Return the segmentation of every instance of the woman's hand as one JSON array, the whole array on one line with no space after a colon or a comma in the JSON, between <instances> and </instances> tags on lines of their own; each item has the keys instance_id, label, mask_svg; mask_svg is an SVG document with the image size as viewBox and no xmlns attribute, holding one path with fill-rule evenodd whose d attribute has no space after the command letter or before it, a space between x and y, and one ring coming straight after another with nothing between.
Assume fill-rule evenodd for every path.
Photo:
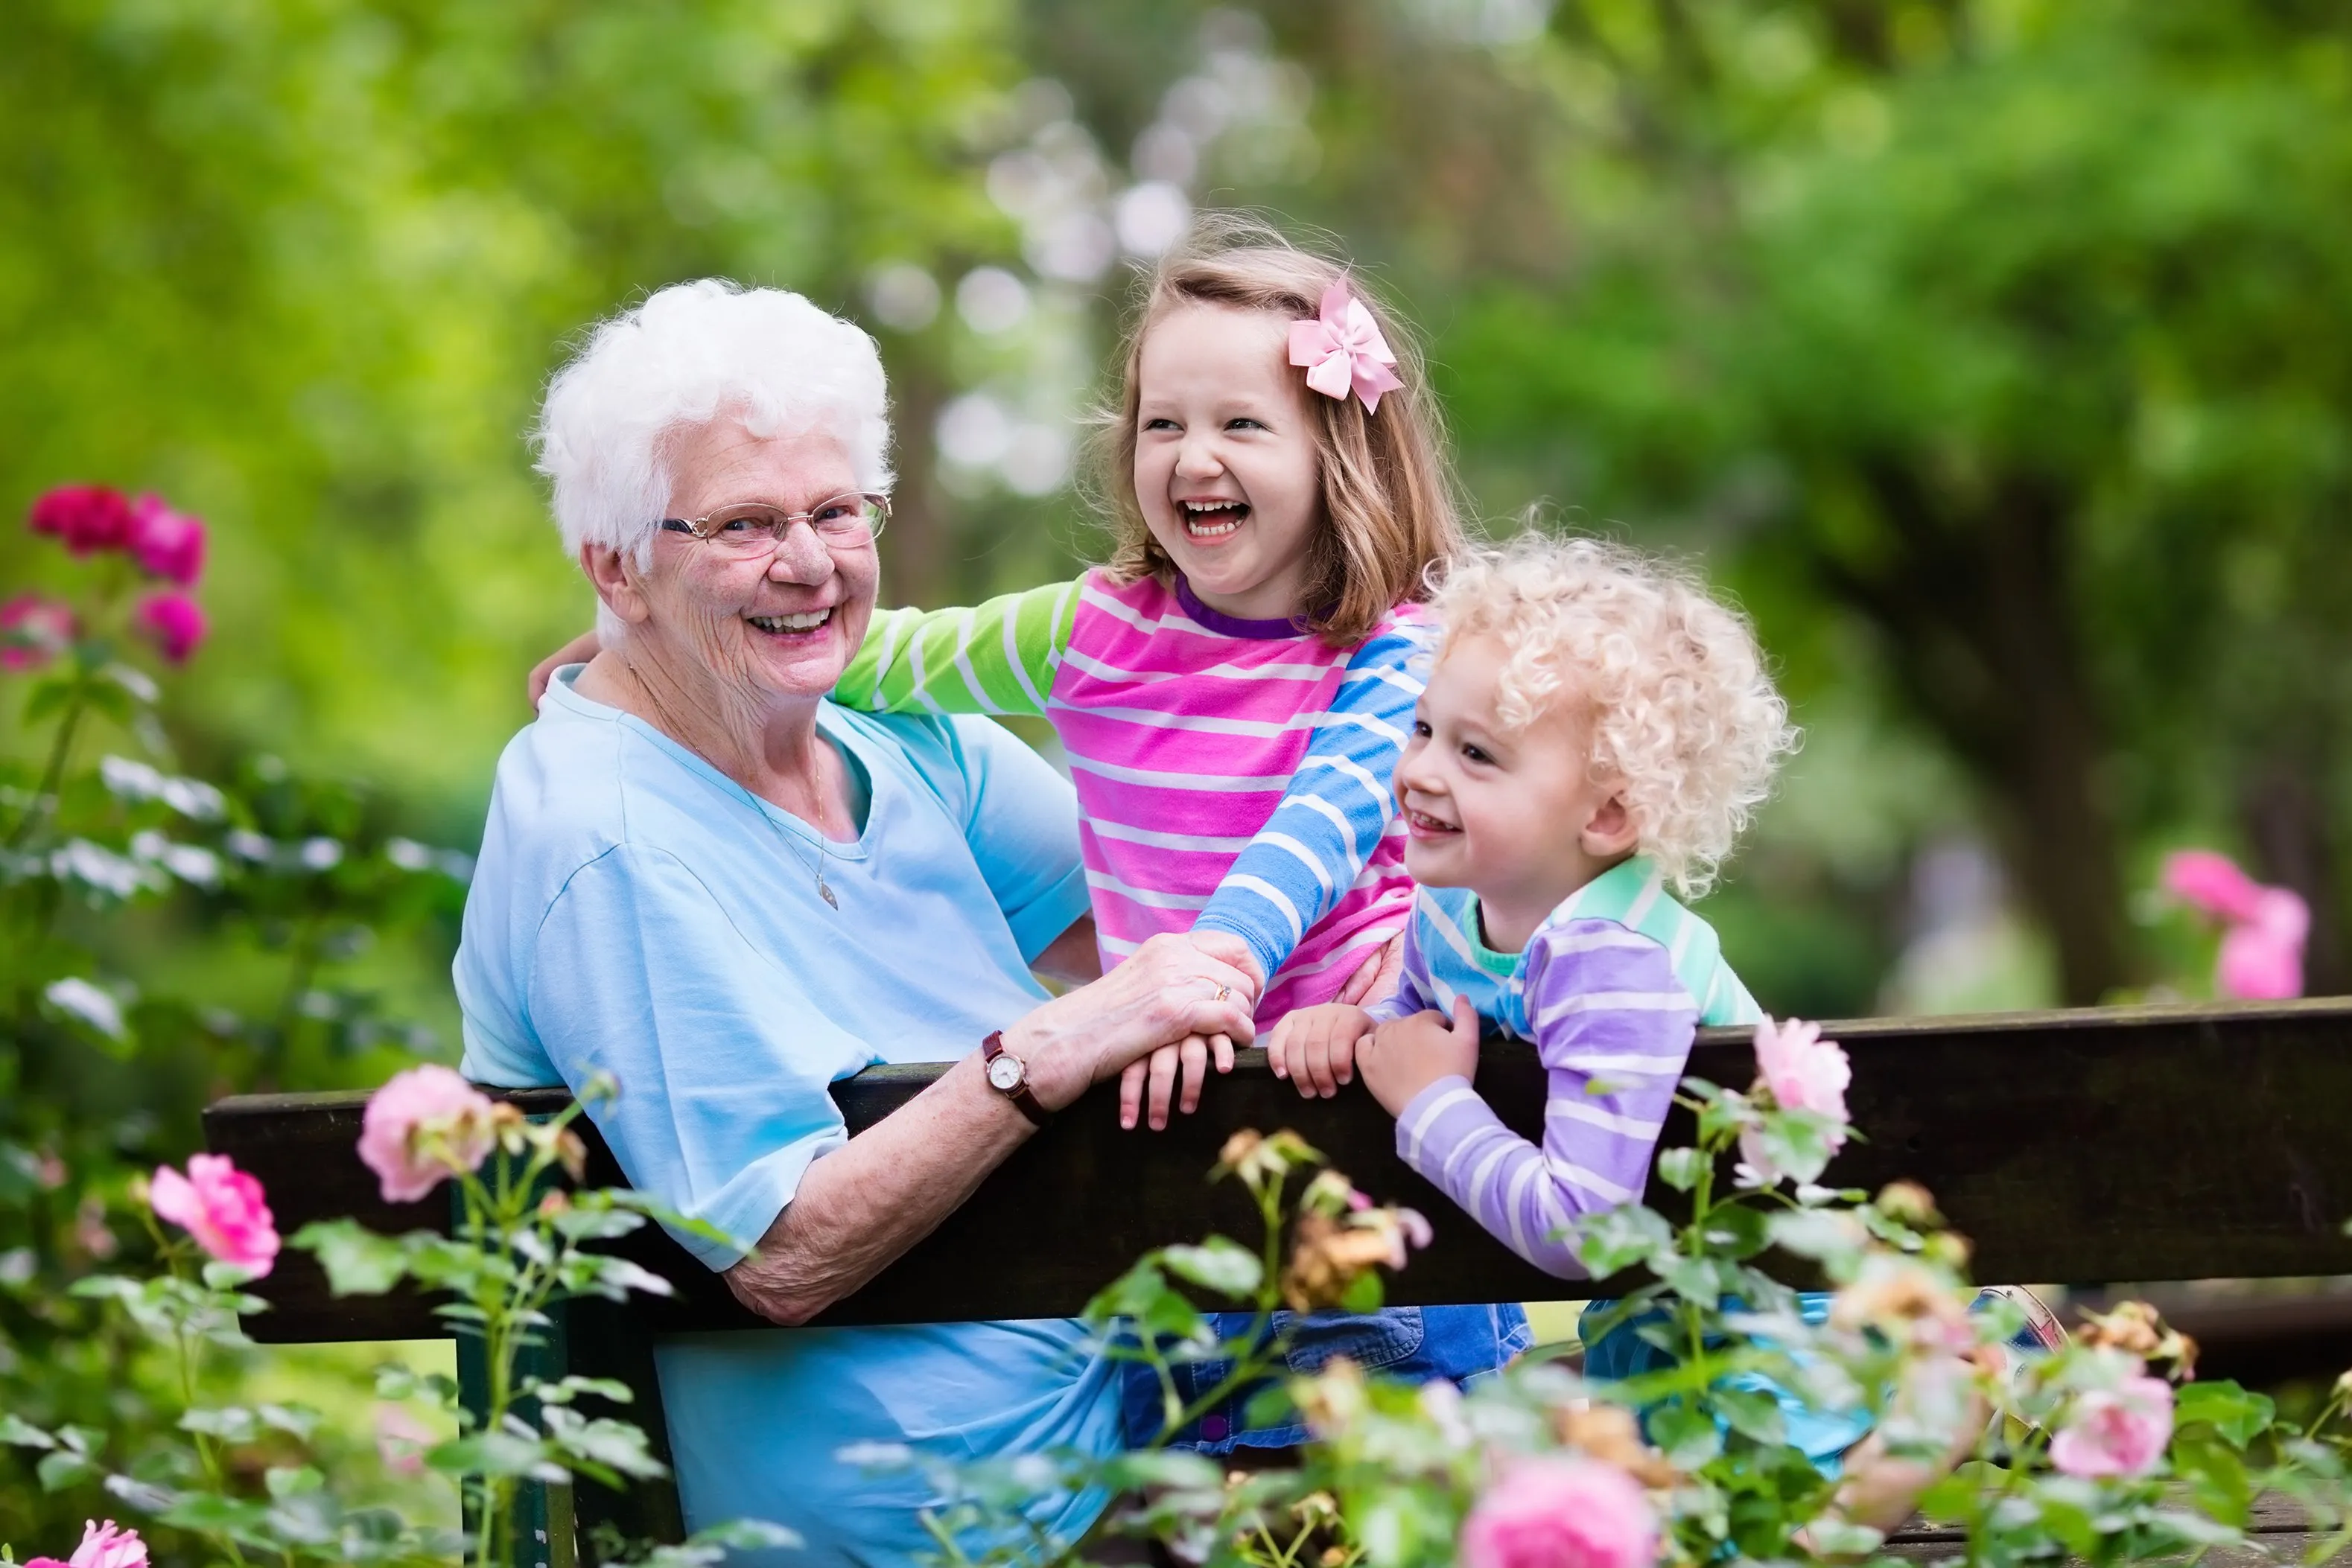
<instances>
[{"instance_id":1,"label":"woman's hand","mask_svg":"<svg viewBox=\"0 0 2352 1568\"><path fill-rule=\"evenodd\" d=\"M1005 1047L1025 1063L1032 1092L1050 1111L1073 1103L1092 1083L1117 1074L1166 1043L1194 1035L1205 1041L1220 1034L1244 1045L1255 1039L1251 1014L1258 986L1246 943L1220 932L1162 936L1151 937L1104 977L1042 1005L1003 1032Z\"/></svg>"},{"instance_id":2,"label":"woman's hand","mask_svg":"<svg viewBox=\"0 0 2352 1568\"><path fill-rule=\"evenodd\" d=\"M1221 1076L1233 1071L1234 1045L1230 1034L1202 1035L1196 1033L1153 1050L1148 1058L1129 1062L1121 1072L1119 1103L1120 1126L1132 1131L1148 1104L1148 1123L1154 1132L1166 1129L1171 1096L1183 1114L1192 1114L1197 1107L1211 1062ZM1255 956L1244 946L1239 948L1252 980L1249 1000L1253 1008L1264 990ZM1236 950L1221 945L1209 949L1213 956Z\"/></svg>"},{"instance_id":3,"label":"woman's hand","mask_svg":"<svg viewBox=\"0 0 2352 1568\"><path fill-rule=\"evenodd\" d=\"M1276 1077L1292 1082L1305 1098L1333 1097L1340 1086L1353 1081L1357 1042L1376 1027L1373 1020L1362 1008L1341 1002L1297 1009L1282 1017L1270 1035L1267 1046L1270 1069Z\"/></svg>"},{"instance_id":4,"label":"woman's hand","mask_svg":"<svg viewBox=\"0 0 2352 1568\"><path fill-rule=\"evenodd\" d=\"M583 664L593 659L603 650L597 633L593 630L575 638L532 667L527 679L527 700L536 712L556 670L567 664Z\"/></svg>"},{"instance_id":5,"label":"woman's hand","mask_svg":"<svg viewBox=\"0 0 2352 1568\"><path fill-rule=\"evenodd\" d=\"M1481 1030L1478 1015L1467 997L1456 997L1451 1026L1441 1013L1430 1009L1397 1021L1381 1024L1358 1044L1357 1068L1370 1091L1391 1116L1397 1115L1430 1084L1448 1076L1474 1078Z\"/></svg>"}]
</instances>

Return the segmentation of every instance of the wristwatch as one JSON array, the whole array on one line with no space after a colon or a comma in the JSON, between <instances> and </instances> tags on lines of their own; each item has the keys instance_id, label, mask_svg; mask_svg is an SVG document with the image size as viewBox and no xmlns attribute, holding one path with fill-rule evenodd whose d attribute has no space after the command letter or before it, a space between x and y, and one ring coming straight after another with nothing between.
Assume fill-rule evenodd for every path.
<instances>
[{"instance_id":1,"label":"wristwatch","mask_svg":"<svg viewBox=\"0 0 2352 1568\"><path fill-rule=\"evenodd\" d=\"M1025 1062L1004 1048L1002 1030L991 1033L982 1043L982 1055L985 1075L991 1087L1010 1099L1034 1124L1043 1128L1051 1121L1051 1114L1036 1098L1030 1088Z\"/></svg>"}]
</instances>

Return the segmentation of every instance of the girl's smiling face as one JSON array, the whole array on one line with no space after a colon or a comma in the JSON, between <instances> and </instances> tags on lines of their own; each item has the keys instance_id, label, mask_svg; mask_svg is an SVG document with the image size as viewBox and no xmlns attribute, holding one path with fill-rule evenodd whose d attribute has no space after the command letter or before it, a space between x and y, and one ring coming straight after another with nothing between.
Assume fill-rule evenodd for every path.
<instances>
[{"instance_id":1,"label":"girl's smiling face","mask_svg":"<svg viewBox=\"0 0 2352 1568\"><path fill-rule=\"evenodd\" d=\"M1137 435L1133 478L1137 502L1150 533L1205 604L1243 620L1276 620L1308 613L1317 607L1303 604L1316 532L1324 523L1318 449L1303 377L1287 364L1288 320L1271 312L1189 303L1167 313L1149 329L1139 353Z\"/></svg>"}]
</instances>

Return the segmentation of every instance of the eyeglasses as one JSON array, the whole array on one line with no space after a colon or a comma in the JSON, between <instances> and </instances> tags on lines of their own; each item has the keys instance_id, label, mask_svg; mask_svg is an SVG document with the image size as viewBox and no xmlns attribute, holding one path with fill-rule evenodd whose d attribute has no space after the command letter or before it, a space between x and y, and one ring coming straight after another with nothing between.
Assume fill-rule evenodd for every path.
<instances>
[{"instance_id":1,"label":"eyeglasses","mask_svg":"<svg viewBox=\"0 0 2352 1568\"><path fill-rule=\"evenodd\" d=\"M766 503L750 502L725 507L696 519L665 518L661 528L711 542L732 554L749 557L778 549L794 524L806 521L826 543L852 545L866 543L881 532L890 513L887 497L875 493L845 493L820 502L804 511L790 511Z\"/></svg>"}]
</instances>

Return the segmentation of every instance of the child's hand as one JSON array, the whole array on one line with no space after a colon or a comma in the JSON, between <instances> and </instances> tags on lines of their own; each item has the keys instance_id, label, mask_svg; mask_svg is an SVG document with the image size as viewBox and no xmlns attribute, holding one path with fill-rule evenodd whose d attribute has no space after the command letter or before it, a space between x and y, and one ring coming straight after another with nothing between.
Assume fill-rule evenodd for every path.
<instances>
[{"instance_id":1,"label":"child's hand","mask_svg":"<svg viewBox=\"0 0 2352 1568\"><path fill-rule=\"evenodd\" d=\"M1119 1110L1121 1128L1131 1131L1142 1116L1155 1132L1167 1127L1171 1097L1181 1113L1190 1115L1197 1107L1211 1062L1220 1075L1232 1071L1235 1051L1231 1037L1221 1034L1208 1037L1194 1035L1154 1050L1149 1056L1131 1062L1121 1071ZM1253 1005L1263 992L1264 977L1245 941L1214 930L1187 935L1206 955L1241 969L1255 982L1248 999Z\"/></svg>"},{"instance_id":2,"label":"child's hand","mask_svg":"<svg viewBox=\"0 0 2352 1568\"><path fill-rule=\"evenodd\" d=\"M1297 1009L1285 1015L1276 1024L1266 1044L1271 1069L1276 1078L1292 1081L1304 1097L1333 1097L1339 1087L1352 1081L1357 1042L1375 1027L1366 1010L1353 1004L1330 1003Z\"/></svg>"},{"instance_id":3,"label":"child's hand","mask_svg":"<svg viewBox=\"0 0 2352 1568\"><path fill-rule=\"evenodd\" d=\"M597 633L593 630L575 638L535 665L527 678L527 698L533 710L537 709L557 669L566 664L584 663L593 659L602 651Z\"/></svg>"},{"instance_id":4,"label":"child's hand","mask_svg":"<svg viewBox=\"0 0 2352 1568\"><path fill-rule=\"evenodd\" d=\"M1457 996L1451 1026L1441 1013L1429 1009L1403 1019L1381 1024L1357 1047L1358 1066L1369 1089L1393 1117L1432 1083L1446 1076L1475 1077L1481 1024L1470 999Z\"/></svg>"}]
</instances>

